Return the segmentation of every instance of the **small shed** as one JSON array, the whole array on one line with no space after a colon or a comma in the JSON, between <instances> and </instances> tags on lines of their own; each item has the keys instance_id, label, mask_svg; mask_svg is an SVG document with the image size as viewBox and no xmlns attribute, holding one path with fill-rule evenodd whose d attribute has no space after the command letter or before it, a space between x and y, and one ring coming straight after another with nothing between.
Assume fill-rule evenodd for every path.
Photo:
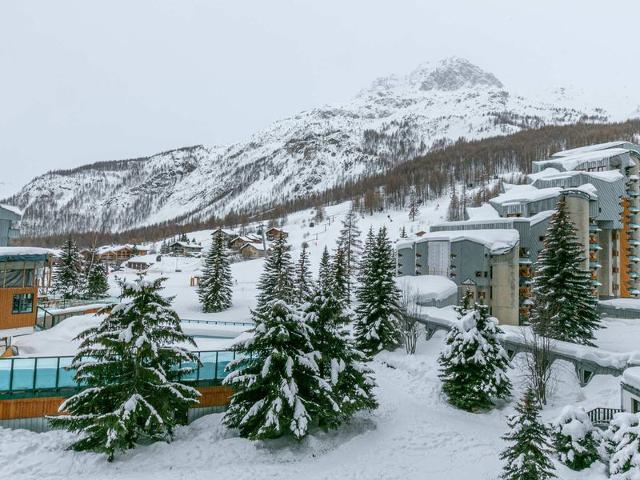
<instances>
[{"instance_id":1,"label":"small shed","mask_svg":"<svg viewBox=\"0 0 640 480\"><path fill-rule=\"evenodd\" d=\"M158 256L154 255L141 255L130 258L126 263L126 267L139 271L145 271L153 265L158 261Z\"/></svg>"},{"instance_id":2,"label":"small shed","mask_svg":"<svg viewBox=\"0 0 640 480\"><path fill-rule=\"evenodd\" d=\"M171 252L177 255L186 256L193 256L200 253L203 248L201 245L189 242L177 241L170 245Z\"/></svg>"},{"instance_id":3,"label":"small shed","mask_svg":"<svg viewBox=\"0 0 640 480\"><path fill-rule=\"evenodd\" d=\"M626 369L623 373L621 384L621 407L623 411L634 413L640 412L640 366L637 366Z\"/></svg>"}]
</instances>

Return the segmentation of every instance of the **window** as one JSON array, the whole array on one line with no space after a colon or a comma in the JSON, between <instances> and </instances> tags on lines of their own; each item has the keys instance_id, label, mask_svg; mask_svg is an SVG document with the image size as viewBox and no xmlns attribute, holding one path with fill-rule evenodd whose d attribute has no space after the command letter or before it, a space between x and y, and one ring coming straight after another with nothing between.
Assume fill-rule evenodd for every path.
<instances>
[{"instance_id":1,"label":"window","mask_svg":"<svg viewBox=\"0 0 640 480\"><path fill-rule=\"evenodd\" d=\"M13 296L12 314L32 313L33 311L34 295L30 293L23 294L17 294Z\"/></svg>"},{"instance_id":2,"label":"window","mask_svg":"<svg viewBox=\"0 0 640 480\"><path fill-rule=\"evenodd\" d=\"M476 271L475 274L476 277L480 277L484 276L481 274L484 273L480 271Z\"/></svg>"},{"instance_id":3,"label":"window","mask_svg":"<svg viewBox=\"0 0 640 480\"><path fill-rule=\"evenodd\" d=\"M638 399L632 398L632 402L631 413L636 413L640 412L640 402Z\"/></svg>"},{"instance_id":4,"label":"window","mask_svg":"<svg viewBox=\"0 0 640 480\"><path fill-rule=\"evenodd\" d=\"M539 236L539 240L540 242L544 242L545 238L544 236Z\"/></svg>"}]
</instances>

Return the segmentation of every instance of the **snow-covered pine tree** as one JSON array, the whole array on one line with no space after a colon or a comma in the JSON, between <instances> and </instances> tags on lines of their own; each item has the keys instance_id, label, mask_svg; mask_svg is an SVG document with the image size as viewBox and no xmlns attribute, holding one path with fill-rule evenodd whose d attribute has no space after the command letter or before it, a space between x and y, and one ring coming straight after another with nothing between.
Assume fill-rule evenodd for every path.
<instances>
[{"instance_id":1,"label":"snow-covered pine tree","mask_svg":"<svg viewBox=\"0 0 640 480\"><path fill-rule=\"evenodd\" d=\"M473 310L467 311L465 306L458 311L466 312L447 334L445 341L445 347L439 358L441 370L440 377L443 383L443 391L447 396L450 403L458 408L472 412L492 408L496 399L505 399L510 396L511 384L506 372L510 365L507 353L498 341L498 336L501 332L495 318L489 317L487 305L477 304Z\"/></svg>"},{"instance_id":2,"label":"snow-covered pine tree","mask_svg":"<svg viewBox=\"0 0 640 480\"><path fill-rule=\"evenodd\" d=\"M557 210L551 218L543 248L539 254L535 274L533 291L535 298L530 320L537 332L543 335L559 340L588 345L593 345L594 331L601 327L597 310L597 300L593 292L593 285L590 272L582 267L585 256L583 245L577 240L575 227L569 217L565 200L562 196L557 205Z\"/></svg>"},{"instance_id":3,"label":"snow-covered pine tree","mask_svg":"<svg viewBox=\"0 0 640 480\"><path fill-rule=\"evenodd\" d=\"M332 274L331 261L329 253L327 247L325 246L321 258L319 267L318 284L321 288L325 289L330 287L332 283Z\"/></svg>"},{"instance_id":4,"label":"snow-covered pine tree","mask_svg":"<svg viewBox=\"0 0 640 480\"><path fill-rule=\"evenodd\" d=\"M311 341L315 350L319 353L318 365L322 376L332 387L336 400L340 407L340 413L328 408L322 410L330 415L325 418L319 418L319 426L333 427L350 418L355 412L365 409L374 409L378 406L373 393L375 383L371 369L365 365L366 356L356 349L346 328L350 321L347 313L345 300L337 294L330 281L319 281L309 302L304 305L304 319L311 328Z\"/></svg>"},{"instance_id":5,"label":"snow-covered pine tree","mask_svg":"<svg viewBox=\"0 0 640 480\"><path fill-rule=\"evenodd\" d=\"M373 355L384 349L391 349L398 345L401 335L399 324L403 313L400 304L401 294L395 283L396 262L392 246L387 236L386 228L382 227L374 240L368 239L367 246L370 250L365 252L365 261L361 274L361 283L357 291L357 298L359 303L356 309L355 332L357 348L368 355Z\"/></svg>"},{"instance_id":6,"label":"snow-covered pine tree","mask_svg":"<svg viewBox=\"0 0 640 480\"><path fill-rule=\"evenodd\" d=\"M598 458L598 448L600 437L599 431L594 428L587 414L583 408L569 405L564 408L561 414L553 424L553 436L555 449L559 456L562 463L574 470L582 470L592 465Z\"/></svg>"},{"instance_id":7,"label":"snow-covered pine tree","mask_svg":"<svg viewBox=\"0 0 640 480\"><path fill-rule=\"evenodd\" d=\"M116 452L132 448L141 440L170 440L175 426L185 422L188 407L197 402L199 394L196 390L179 382L179 375L184 371L177 368L181 362L197 362L197 358L179 344L196 344L182 332L177 314L171 309L170 301L159 294L164 277L153 281L140 278L136 282L121 283L123 302L113 307L109 315L97 326L84 331L76 338L82 341L79 350L71 366L76 370L75 379L87 388L65 401L59 409L66 414L50 418L52 425L82 434L81 438L71 446L76 450L88 450L105 453L111 461Z\"/></svg>"},{"instance_id":8,"label":"snow-covered pine tree","mask_svg":"<svg viewBox=\"0 0 640 480\"><path fill-rule=\"evenodd\" d=\"M414 185L411 185L409 193L409 217L412 222L415 220L419 213L419 206L416 188Z\"/></svg>"},{"instance_id":9,"label":"snow-covered pine tree","mask_svg":"<svg viewBox=\"0 0 640 480\"><path fill-rule=\"evenodd\" d=\"M219 312L231 307L232 303L232 277L228 255L222 231L219 230L212 235L212 245L205 258L202 276L199 283L198 290L199 299L204 312Z\"/></svg>"},{"instance_id":10,"label":"snow-covered pine tree","mask_svg":"<svg viewBox=\"0 0 640 480\"><path fill-rule=\"evenodd\" d=\"M621 412L616 414L610 423L609 428L604 432L601 447L601 456L608 466L609 475L611 480L637 480L640 476L640 413Z\"/></svg>"},{"instance_id":11,"label":"snow-covered pine tree","mask_svg":"<svg viewBox=\"0 0 640 480\"><path fill-rule=\"evenodd\" d=\"M106 268L103 263L95 259L87 275L87 281L85 293L88 298L100 298L106 296L109 289Z\"/></svg>"},{"instance_id":12,"label":"snow-covered pine tree","mask_svg":"<svg viewBox=\"0 0 640 480\"><path fill-rule=\"evenodd\" d=\"M340 301L344 301L347 306L349 303L349 277L346 252L339 245L332 260L331 272L332 282L334 293Z\"/></svg>"},{"instance_id":13,"label":"snow-covered pine tree","mask_svg":"<svg viewBox=\"0 0 640 480\"><path fill-rule=\"evenodd\" d=\"M281 300L290 306L294 303L296 295L296 290L294 282L295 277L295 273L290 252L290 247L283 235L277 238L272 247L270 255L266 258L263 271L259 279L257 287L259 291L256 310L260 311L268 304L274 300Z\"/></svg>"},{"instance_id":14,"label":"snow-covered pine tree","mask_svg":"<svg viewBox=\"0 0 640 480\"><path fill-rule=\"evenodd\" d=\"M66 299L75 298L81 294L84 289L83 260L73 239L70 236L61 248L61 255L59 261L55 266L53 271L52 288L54 292L60 294Z\"/></svg>"},{"instance_id":15,"label":"snow-covered pine tree","mask_svg":"<svg viewBox=\"0 0 640 480\"><path fill-rule=\"evenodd\" d=\"M516 407L516 413L508 419L507 423L510 431L502 438L511 444L502 453L500 458L505 461L502 477L505 480L544 480L555 478L553 465L550 459L552 451L549 443L548 432L546 428L539 418L539 407L532 390L529 388Z\"/></svg>"},{"instance_id":16,"label":"snow-covered pine tree","mask_svg":"<svg viewBox=\"0 0 640 480\"><path fill-rule=\"evenodd\" d=\"M356 211L352 204L352 206L342 222L342 227L338 241L338 248L341 249L344 256L344 262L346 270L346 293L347 303L351 304L351 297L353 290L353 286L360 254L362 250L361 232L358 226L358 216Z\"/></svg>"},{"instance_id":17,"label":"snow-covered pine tree","mask_svg":"<svg viewBox=\"0 0 640 480\"><path fill-rule=\"evenodd\" d=\"M253 336L237 346L237 351L242 358L230 363L228 367L231 371L223 381L235 390L224 418L225 425L239 430L241 436L251 439L261 439L274 438L289 434L298 439L304 437L314 422L340 414L340 407L333 394L331 386L322 378L317 362L319 355L313 348L310 338L310 328L303 320L299 312L283 300L277 299L265 303L261 309L254 311L256 326L253 330Z\"/></svg>"},{"instance_id":18,"label":"snow-covered pine tree","mask_svg":"<svg viewBox=\"0 0 640 480\"><path fill-rule=\"evenodd\" d=\"M303 242L300 254L295 270L296 278L295 282L296 292L296 301L301 303L307 300L313 291L313 281L311 277L311 271L308 247L307 243Z\"/></svg>"},{"instance_id":19,"label":"snow-covered pine tree","mask_svg":"<svg viewBox=\"0 0 640 480\"><path fill-rule=\"evenodd\" d=\"M405 226L402 226L400 234L400 238L408 238L408 235L407 235Z\"/></svg>"}]
</instances>

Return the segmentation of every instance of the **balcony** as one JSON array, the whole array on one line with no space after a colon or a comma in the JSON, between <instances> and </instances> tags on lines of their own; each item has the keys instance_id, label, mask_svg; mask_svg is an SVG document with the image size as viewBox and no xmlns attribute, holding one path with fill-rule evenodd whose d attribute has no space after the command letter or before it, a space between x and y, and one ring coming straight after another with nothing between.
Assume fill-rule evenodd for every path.
<instances>
[{"instance_id":1,"label":"balcony","mask_svg":"<svg viewBox=\"0 0 640 480\"><path fill-rule=\"evenodd\" d=\"M635 223L630 223L629 226L632 230L636 230L640 229L640 225L639 225Z\"/></svg>"},{"instance_id":2,"label":"balcony","mask_svg":"<svg viewBox=\"0 0 640 480\"><path fill-rule=\"evenodd\" d=\"M595 224L590 224L589 227L589 232L592 233L597 233L601 231L603 231Z\"/></svg>"},{"instance_id":3,"label":"balcony","mask_svg":"<svg viewBox=\"0 0 640 480\"><path fill-rule=\"evenodd\" d=\"M601 286L602 284L602 283L596 280L593 280L592 283L593 287L595 287L596 288Z\"/></svg>"},{"instance_id":4,"label":"balcony","mask_svg":"<svg viewBox=\"0 0 640 480\"><path fill-rule=\"evenodd\" d=\"M589 263L589 267L592 269L599 269L603 266L601 264L596 261Z\"/></svg>"},{"instance_id":5,"label":"balcony","mask_svg":"<svg viewBox=\"0 0 640 480\"><path fill-rule=\"evenodd\" d=\"M632 263L636 263L640 262L640 258L636 256L630 256L629 259L629 261L634 262Z\"/></svg>"},{"instance_id":6,"label":"balcony","mask_svg":"<svg viewBox=\"0 0 640 480\"><path fill-rule=\"evenodd\" d=\"M602 247L597 243L590 243L589 245L589 249L592 250L597 251L602 250Z\"/></svg>"}]
</instances>

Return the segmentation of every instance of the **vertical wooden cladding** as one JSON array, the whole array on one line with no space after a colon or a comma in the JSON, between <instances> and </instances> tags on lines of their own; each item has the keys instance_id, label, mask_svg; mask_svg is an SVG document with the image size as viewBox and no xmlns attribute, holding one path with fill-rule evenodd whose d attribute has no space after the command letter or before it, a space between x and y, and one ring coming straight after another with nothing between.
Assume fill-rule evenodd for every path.
<instances>
[{"instance_id":1,"label":"vertical wooden cladding","mask_svg":"<svg viewBox=\"0 0 640 480\"><path fill-rule=\"evenodd\" d=\"M620 279L620 297L630 297L630 280L629 242L630 229L629 212L629 206L630 202L628 198L623 198L622 201L623 211L622 215L623 229L619 239L619 257Z\"/></svg>"},{"instance_id":2,"label":"vertical wooden cladding","mask_svg":"<svg viewBox=\"0 0 640 480\"><path fill-rule=\"evenodd\" d=\"M0 288L0 330L5 329L28 327L34 326L36 322L37 310L37 301L38 291L37 287L22 287L20 288ZM31 313L25 313L13 314L13 297L17 294L33 294L33 308Z\"/></svg>"},{"instance_id":3,"label":"vertical wooden cladding","mask_svg":"<svg viewBox=\"0 0 640 480\"><path fill-rule=\"evenodd\" d=\"M66 398L60 397L40 397L38 398L27 398L0 400L0 420L41 417L57 414L59 407ZM233 392L231 388L226 386L213 386L209 387L201 387L197 388L201 395L199 403L195 408L206 407L223 407L227 405Z\"/></svg>"}]
</instances>

